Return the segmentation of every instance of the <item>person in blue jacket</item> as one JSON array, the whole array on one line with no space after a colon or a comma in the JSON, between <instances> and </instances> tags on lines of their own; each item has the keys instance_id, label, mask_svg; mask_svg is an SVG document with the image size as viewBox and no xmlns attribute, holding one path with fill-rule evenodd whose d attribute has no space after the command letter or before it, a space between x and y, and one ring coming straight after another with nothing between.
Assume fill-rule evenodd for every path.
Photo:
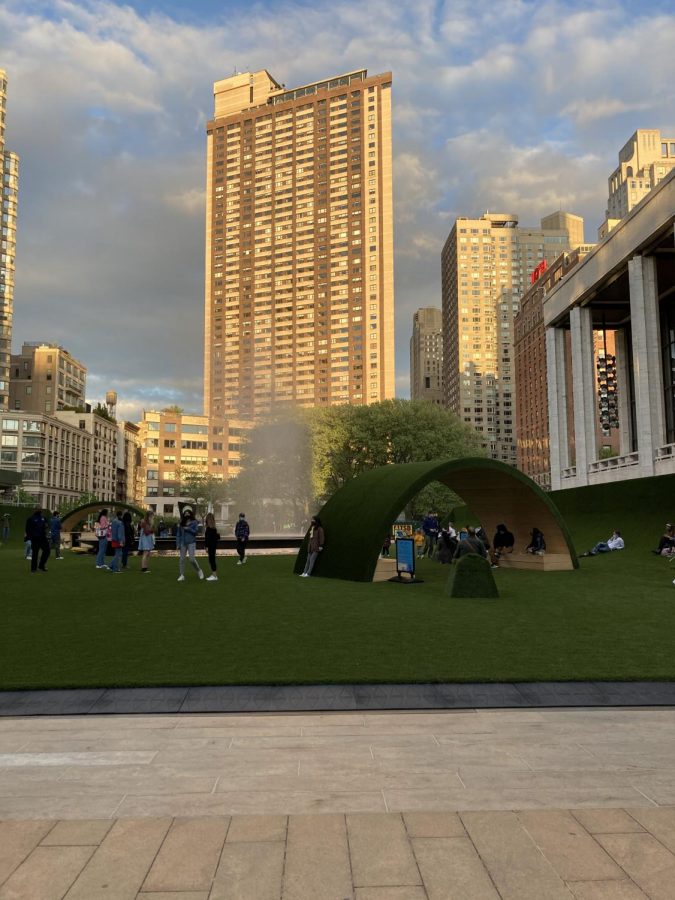
<instances>
[{"instance_id":1,"label":"person in blue jacket","mask_svg":"<svg viewBox=\"0 0 675 900\"><path fill-rule=\"evenodd\" d=\"M47 521L42 512L41 508L37 507L32 515L27 519L25 529L26 539L30 541L32 550L31 561L31 574L38 570L42 571L47 571L46 564L51 552L47 535ZM40 556L38 565L38 555Z\"/></svg>"},{"instance_id":2,"label":"person in blue jacket","mask_svg":"<svg viewBox=\"0 0 675 900\"><path fill-rule=\"evenodd\" d=\"M424 551L428 558L432 558L435 553L440 531L440 525L438 515L432 511L429 512L422 522L422 527L425 537L425 544Z\"/></svg>"},{"instance_id":3,"label":"person in blue jacket","mask_svg":"<svg viewBox=\"0 0 675 900\"><path fill-rule=\"evenodd\" d=\"M51 546L57 556L54 557L58 560L63 559L60 549L61 543L61 535L62 525L60 516L57 510L53 512L49 525Z\"/></svg>"},{"instance_id":4,"label":"person in blue jacket","mask_svg":"<svg viewBox=\"0 0 675 900\"><path fill-rule=\"evenodd\" d=\"M188 555L190 563L197 573L200 580L204 579L204 573L197 562L195 557L196 543L196 537L199 526L194 514L191 508L186 507L183 511L177 531L177 548L179 551L179 576L177 580L181 582L185 581L185 559Z\"/></svg>"},{"instance_id":5,"label":"person in blue jacket","mask_svg":"<svg viewBox=\"0 0 675 900\"><path fill-rule=\"evenodd\" d=\"M121 572L122 557L125 544L125 532L124 523L122 518L123 514L122 510L118 510L111 526L111 543L114 553L110 568L111 573L116 574Z\"/></svg>"}]
</instances>

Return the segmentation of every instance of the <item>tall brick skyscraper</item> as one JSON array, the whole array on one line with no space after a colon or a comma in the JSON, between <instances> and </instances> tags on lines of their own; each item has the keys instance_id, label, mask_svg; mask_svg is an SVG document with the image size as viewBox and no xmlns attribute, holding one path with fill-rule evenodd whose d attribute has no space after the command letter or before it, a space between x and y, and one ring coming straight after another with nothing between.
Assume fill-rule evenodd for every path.
<instances>
[{"instance_id":1,"label":"tall brick skyscraper","mask_svg":"<svg viewBox=\"0 0 675 900\"><path fill-rule=\"evenodd\" d=\"M2 177L0 184L2 227L0 233L0 412L8 410L9 385L13 308L14 277L15 263L19 160L18 155L5 149L5 129L7 82L6 72L0 68L0 170Z\"/></svg>"},{"instance_id":2,"label":"tall brick skyscraper","mask_svg":"<svg viewBox=\"0 0 675 900\"><path fill-rule=\"evenodd\" d=\"M364 69L287 91L265 70L233 76L215 84L215 113L207 128L207 169L204 402L206 415L253 417L290 401L307 406L343 403L366 404L394 396L394 323L391 118L391 73L369 77Z\"/></svg>"}]
</instances>

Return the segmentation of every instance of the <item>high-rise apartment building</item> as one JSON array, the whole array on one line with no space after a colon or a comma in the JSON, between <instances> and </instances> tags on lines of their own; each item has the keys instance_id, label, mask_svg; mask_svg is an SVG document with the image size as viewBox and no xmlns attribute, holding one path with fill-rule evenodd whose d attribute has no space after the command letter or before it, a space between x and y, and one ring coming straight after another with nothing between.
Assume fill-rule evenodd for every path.
<instances>
[{"instance_id":1,"label":"high-rise apartment building","mask_svg":"<svg viewBox=\"0 0 675 900\"><path fill-rule=\"evenodd\" d=\"M443 352L442 329L442 314L440 309L433 307L425 307L417 310L413 317L413 331L410 343L410 392L412 400L426 400L439 404L443 403L442 384L442 368Z\"/></svg>"},{"instance_id":2,"label":"high-rise apartment building","mask_svg":"<svg viewBox=\"0 0 675 900\"><path fill-rule=\"evenodd\" d=\"M619 164L608 180L608 204L606 213L608 218L618 220L627 215L639 201L651 191L675 166L675 137L665 138L658 129L638 129L619 152Z\"/></svg>"},{"instance_id":3,"label":"high-rise apartment building","mask_svg":"<svg viewBox=\"0 0 675 900\"><path fill-rule=\"evenodd\" d=\"M281 404L294 403L307 406L342 403L366 404L394 396L394 315L391 118L391 73L369 77L365 69L288 90L264 70L249 74L238 74L215 83L215 118L207 124L207 146L204 410L210 417L235 416L253 418Z\"/></svg>"},{"instance_id":4,"label":"high-rise apartment building","mask_svg":"<svg viewBox=\"0 0 675 900\"><path fill-rule=\"evenodd\" d=\"M85 405L87 368L65 349L55 344L25 342L20 353L11 355L9 403L10 409L52 414L65 408L83 409Z\"/></svg>"},{"instance_id":5,"label":"high-rise apartment building","mask_svg":"<svg viewBox=\"0 0 675 900\"><path fill-rule=\"evenodd\" d=\"M442 254L443 372L444 403L464 421L481 433L490 457L516 465L515 417L514 324L521 297L529 285L531 273L539 266L552 263L561 252L583 243L583 218L568 213L556 212L542 219L540 229L519 227L517 216L487 213L478 219L458 218L444 246Z\"/></svg>"},{"instance_id":6,"label":"high-rise apartment building","mask_svg":"<svg viewBox=\"0 0 675 900\"><path fill-rule=\"evenodd\" d=\"M140 493L146 506L161 516L177 516L179 512L179 501L189 499L181 493L181 480L187 472L193 471L199 475L225 482L239 472L241 445L251 426L250 420L225 420L207 416L192 415L169 409L161 411L144 411L138 434L141 457L139 467ZM215 510L217 517L222 518L222 508Z\"/></svg>"},{"instance_id":7,"label":"high-rise apartment building","mask_svg":"<svg viewBox=\"0 0 675 900\"><path fill-rule=\"evenodd\" d=\"M5 71L0 68L0 214L1 218L0 239L0 412L8 409L9 399L10 363L13 311L14 275L15 267L17 206L18 199L19 155L5 149L5 134L7 79Z\"/></svg>"}]
</instances>

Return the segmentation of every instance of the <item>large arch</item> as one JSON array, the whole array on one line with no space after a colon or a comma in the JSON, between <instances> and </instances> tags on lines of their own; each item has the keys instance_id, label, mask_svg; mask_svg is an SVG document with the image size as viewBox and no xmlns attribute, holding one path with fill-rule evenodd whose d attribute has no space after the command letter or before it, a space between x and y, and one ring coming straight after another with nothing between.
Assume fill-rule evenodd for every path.
<instances>
[{"instance_id":1,"label":"large arch","mask_svg":"<svg viewBox=\"0 0 675 900\"><path fill-rule=\"evenodd\" d=\"M85 504L74 509L65 514L62 521L62 531L71 531L72 527L88 517L90 513L97 513L102 509L107 509L111 512L118 509L124 509L143 517L146 511L134 505L123 502L113 501L98 501Z\"/></svg>"},{"instance_id":2,"label":"large arch","mask_svg":"<svg viewBox=\"0 0 675 900\"><path fill-rule=\"evenodd\" d=\"M531 529L534 525L544 532L547 545L547 556L554 555L560 569L577 569L578 563L570 535L562 517L552 500L527 476L507 464L485 458L465 458L383 466L366 472L348 482L328 500L319 513L326 535L326 550L318 556L313 575L357 581L372 581L383 538L405 505L430 482L438 481L457 492L491 537L498 523L505 522L516 537L516 547L523 549L528 542ZM296 558L294 570L301 573L306 558L307 536ZM514 553L513 567L520 567Z\"/></svg>"}]
</instances>

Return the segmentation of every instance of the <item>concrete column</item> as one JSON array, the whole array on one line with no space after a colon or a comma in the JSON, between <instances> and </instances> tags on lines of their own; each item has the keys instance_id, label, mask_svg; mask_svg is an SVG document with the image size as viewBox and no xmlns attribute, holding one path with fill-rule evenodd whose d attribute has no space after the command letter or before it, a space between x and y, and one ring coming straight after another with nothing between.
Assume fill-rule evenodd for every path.
<instances>
[{"instance_id":1,"label":"concrete column","mask_svg":"<svg viewBox=\"0 0 675 900\"><path fill-rule=\"evenodd\" d=\"M655 257L636 256L628 262L634 383L635 387L636 426L640 476L654 475L654 457L656 449L665 444L665 426L659 314Z\"/></svg>"},{"instance_id":2,"label":"concrete column","mask_svg":"<svg viewBox=\"0 0 675 900\"><path fill-rule=\"evenodd\" d=\"M550 326L545 332L546 346L547 384L549 419L549 442L551 490L559 490L562 486L562 470L568 467L569 463L565 352L565 330Z\"/></svg>"},{"instance_id":3,"label":"concrete column","mask_svg":"<svg viewBox=\"0 0 675 900\"><path fill-rule=\"evenodd\" d=\"M622 457L631 452L630 390L628 372L628 356L629 350L626 339L626 332L622 329L616 329L615 334L615 345L617 390L620 446L619 452Z\"/></svg>"},{"instance_id":4,"label":"concrete column","mask_svg":"<svg viewBox=\"0 0 675 900\"><path fill-rule=\"evenodd\" d=\"M588 484L588 467L597 457L596 422L595 410L597 401L593 341L592 315L589 307L573 307L570 311L573 388L574 423L576 458L576 485L580 486Z\"/></svg>"}]
</instances>

